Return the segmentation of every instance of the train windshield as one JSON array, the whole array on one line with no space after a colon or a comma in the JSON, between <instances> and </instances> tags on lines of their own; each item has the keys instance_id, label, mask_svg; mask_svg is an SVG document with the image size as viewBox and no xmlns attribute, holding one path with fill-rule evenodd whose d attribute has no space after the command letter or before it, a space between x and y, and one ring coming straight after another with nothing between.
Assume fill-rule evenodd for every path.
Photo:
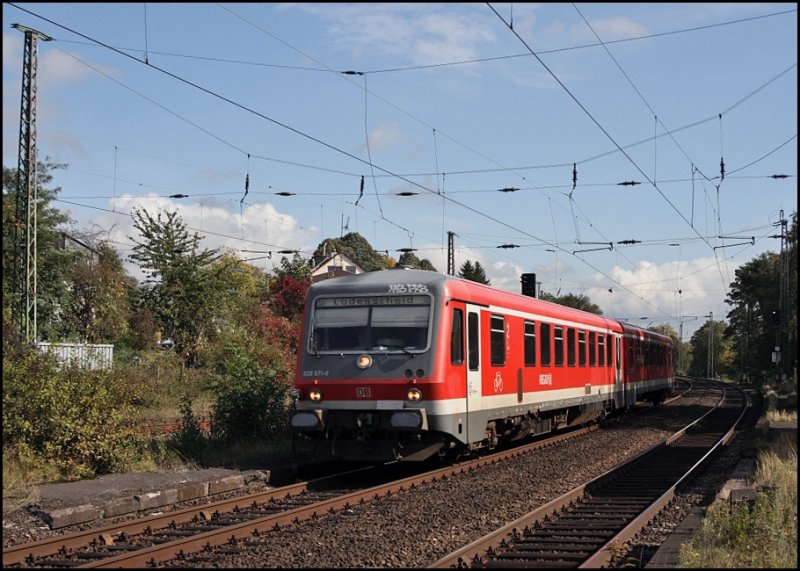
<instances>
[{"instance_id":1,"label":"train windshield","mask_svg":"<svg viewBox=\"0 0 800 571\"><path fill-rule=\"evenodd\" d=\"M429 341L429 329L431 318L432 298L428 295L382 295L376 296L321 297L316 300L312 316L312 332L309 349L312 353L381 351L396 352L420 352L427 349Z\"/></svg>"}]
</instances>

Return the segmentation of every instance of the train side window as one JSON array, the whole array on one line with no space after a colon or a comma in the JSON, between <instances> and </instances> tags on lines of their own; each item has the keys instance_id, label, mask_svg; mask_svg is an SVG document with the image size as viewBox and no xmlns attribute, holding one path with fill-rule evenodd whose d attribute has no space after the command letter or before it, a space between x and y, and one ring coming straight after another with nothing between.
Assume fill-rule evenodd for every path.
<instances>
[{"instance_id":1,"label":"train side window","mask_svg":"<svg viewBox=\"0 0 800 571\"><path fill-rule=\"evenodd\" d=\"M586 332L582 330L578 332L578 336L579 364L582 368L586 366Z\"/></svg>"},{"instance_id":2,"label":"train side window","mask_svg":"<svg viewBox=\"0 0 800 571\"><path fill-rule=\"evenodd\" d=\"M605 334L598 334L598 362L599 366L603 367L606 363L605 350Z\"/></svg>"},{"instance_id":3,"label":"train side window","mask_svg":"<svg viewBox=\"0 0 800 571\"><path fill-rule=\"evenodd\" d=\"M628 369L633 371L636 361L636 356L634 346L634 342L631 340L628 345Z\"/></svg>"},{"instance_id":4,"label":"train side window","mask_svg":"<svg viewBox=\"0 0 800 571\"><path fill-rule=\"evenodd\" d=\"M596 333L590 331L589 336L589 366L594 367L596 366Z\"/></svg>"},{"instance_id":5,"label":"train side window","mask_svg":"<svg viewBox=\"0 0 800 571\"><path fill-rule=\"evenodd\" d=\"M554 349L555 353L555 366L564 366L564 334L563 327L556 326L554 329L554 337L555 345Z\"/></svg>"},{"instance_id":6,"label":"train side window","mask_svg":"<svg viewBox=\"0 0 800 571\"><path fill-rule=\"evenodd\" d=\"M453 312L453 317L450 338L450 342L451 364L456 365L462 365L464 361L463 349L464 345L463 316L463 310L456 308Z\"/></svg>"},{"instance_id":7,"label":"train side window","mask_svg":"<svg viewBox=\"0 0 800 571\"><path fill-rule=\"evenodd\" d=\"M490 335L491 357L491 364L494 366L501 366L505 364L505 326L503 317L492 315L490 321Z\"/></svg>"},{"instance_id":8,"label":"train side window","mask_svg":"<svg viewBox=\"0 0 800 571\"><path fill-rule=\"evenodd\" d=\"M611 367L613 363L614 343L614 338L611 334L607 336L608 341L607 348L608 348L607 355L607 367Z\"/></svg>"},{"instance_id":9,"label":"train side window","mask_svg":"<svg viewBox=\"0 0 800 571\"><path fill-rule=\"evenodd\" d=\"M574 367L576 363L575 350L575 328L567 328L567 362L568 366Z\"/></svg>"},{"instance_id":10,"label":"train side window","mask_svg":"<svg viewBox=\"0 0 800 571\"><path fill-rule=\"evenodd\" d=\"M535 322L525 321L524 324L524 365L528 367L536 365L536 339Z\"/></svg>"},{"instance_id":11,"label":"train side window","mask_svg":"<svg viewBox=\"0 0 800 571\"><path fill-rule=\"evenodd\" d=\"M550 325L546 323L542 323L540 327L540 343L541 365L544 366L550 366L551 364Z\"/></svg>"},{"instance_id":12,"label":"train side window","mask_svg":"<svg viewBox=\"0 0 800 571\"><path fill-rule=\"evenodd\" d=\"M478 343L478 313L467 313L467 359L469 362L469 371L477 371L481 363L480 347Z\"/></svg>"}]
</instances>

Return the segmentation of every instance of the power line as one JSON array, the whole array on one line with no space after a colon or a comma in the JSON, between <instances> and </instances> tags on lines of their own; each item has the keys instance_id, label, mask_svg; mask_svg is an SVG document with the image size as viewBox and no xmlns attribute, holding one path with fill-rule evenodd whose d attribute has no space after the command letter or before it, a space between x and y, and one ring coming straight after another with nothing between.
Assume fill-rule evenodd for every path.
<instances>
[{"instance_id":1,"label":"power line","mask_svg":"<svg viewBox=\"0 0 800 571\"><path fill-rule=\"evenodd\" d=\"M754 21L758 20L797 12L796 8L777 12L700 26L606 41L606 45L626 43L669 36L679 34L688 33ZM231 64L325 73L330 72L329 67L320 68L270 63L248 60L242 60L169 52L148 50L147 54ZM363 71L371 74L413 71L499 61L518 58L531 57L531 53L520 53L439 63L433 64L387 68ZM545 55L598 47L602 43L591 43L539 51L539 55ZM78 42L73 40L59 40L71 43L94 46L93 43ZM121 51L138 52L137 48L117 47Z\"/></svg>"},{"instance_id":2,"label":"power line","mask_svg":"<svg viewBox=\"0 0 800 571\"><path fill-rule=\"evenodd\" d=\"M552 71L522 38L517 32L510 28L511 32L516 36L551 76L584 112L601 131L617 148L662 197L682 219L700 235L694 227L678 208L674 204L658 187L629 155L624 150L599 122L585 107L569 89ZM501 15L489 4L489 8L508 26ZM706 244L713 250L711 244L706 241Z\"/></svg>"},{"instance_id":3,"label":"power line","mask_svg":"<svg viewBox=\"0 0 800 571\"><path fill-rule=\"evenodd\" d=\"M345 154L366 164L380 169L377 165L372 165L371 161L364 161L337 148L299 131L256 112L242 105L220 96L213 92L190 82L187 83L212 95L220 98L249 112L254 113L265 119L273 122L294 132L326 146L332 149ZM408 183L423 189L433 194L433 191L421 185L418 185L410 181L406 180ZM473 209L468 207L454 200L454 203L471 210L479 214L483 214ZM489 217L492 220L513 229L518 230L512 226L499 221L493 218ZM390 176L402 178L388 170L382 169L385 172ZM158 70L185 82L187 81L162 70ZM542 240L533 235L526 234L537 240ZM542 241L546 244L550 244L548 241ZM150 65L151 68L155 67Z\"/></svg>"}]
</instances>

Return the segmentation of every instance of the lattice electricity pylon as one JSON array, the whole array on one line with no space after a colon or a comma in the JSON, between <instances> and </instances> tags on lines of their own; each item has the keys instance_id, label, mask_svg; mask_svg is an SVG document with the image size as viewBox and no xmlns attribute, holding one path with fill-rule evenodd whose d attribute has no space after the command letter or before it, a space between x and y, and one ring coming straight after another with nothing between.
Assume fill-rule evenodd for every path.
<instances>
[{"instance_id":1,"label":"lattice electricity pylon","mask_svg":"<svg viewBox=\"0 0 800 571\"><path fill-rule=\"evenodd\" d=\"M17 185L14 226L15 248L13 275L12 281L13 293L12 313L20 335L28 342L37 340L37 327L36 323L37 311L37 209L36 144L36 118L37 39L48 41L52 39L38 31L13 23L13 27L24 33L24 44L22 74L22 85Z\"/></svg>"}]
</instances>

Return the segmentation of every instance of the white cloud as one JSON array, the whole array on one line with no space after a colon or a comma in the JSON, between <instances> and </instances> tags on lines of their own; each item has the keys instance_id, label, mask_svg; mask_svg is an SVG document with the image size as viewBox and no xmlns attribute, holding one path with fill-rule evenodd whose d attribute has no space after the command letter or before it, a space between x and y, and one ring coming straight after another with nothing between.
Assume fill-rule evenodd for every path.
<instances>
[{"instance_id":1,"label":"white cloud","mask_svg":"<svg viewBox=\"0 0 800 571\"><path fill-rule=\"evenodd\" d=\"M40 52L39 63L39 80L52 86L78 83L89 77L95 77L97 72L78 59L62 51L50 50L44 53ZM103 73L112 77L120 77L119 72L114 68L106 65L90 64L95 68Z\"/></svg>"},{"instance_id":2,"label":"white cloud","mask_svg":"<svg viewBox=\"0 0 800 571\"><path fill-rule=\"evenodd\" d=\"M407 140L407 136L402 131L397 123L390 123L376 126L371 132L369 136L370 151L375 151L389 149L393 148Z\"/></svg>"},{"instance_id":3,"label":"white cloud","mask_svg":"<svg viewBox=\"0 0 800 571\"><path fill-rule=\"evenodd\" d=\"M232 250L242 259L250 259L253 266L270 269L280 262L279 250L305 250L310 247L308 242L318 230L299 227L296 219L291 216L278 212L272 204L267 203L249 204L239 213L217 206L210 206L198 203L188 204L152 194L146 197L126 195L117 198L111 208L117 212L130 212L134 207L145 210L155 217L160 212L178 212L190 235L197 233L202 237L200 248ZM134 226L132 217L115 214L102 214L93 221L96 225L107 230L109 239L117 248L124 259L131 253L134 241L141 241L140 236ZM135 264L126 262L126 271L140 281L144 275Z\"/></svg>"},{"instance_id":4,"label":"white cloud","mask_svg":"<svg viewBox=\"0 0 800 571\"><path fill-rule=\"evenodd\" d=\"M326 21L334 41L355 56L370 53L402 57L404 61L419 65L474 59L480 46L495 41L495 33L485 25L485 19L470 14L453 11L452 5L447 5L446 12L430 13L437 8L429 4L367 4L352 5L302 4L297 7Z\"/></svg>"},{"instance_id":5,"label":"white cloud","mask_svg":"<svg viewBox=\"0 0 800 571\"><path fill-rule=\"evenodd\" d=\"M15 71L21 69L22 57L23 36L18 32L3 32L3 67L4 71Z\"/></svg>"}]
</instances>

